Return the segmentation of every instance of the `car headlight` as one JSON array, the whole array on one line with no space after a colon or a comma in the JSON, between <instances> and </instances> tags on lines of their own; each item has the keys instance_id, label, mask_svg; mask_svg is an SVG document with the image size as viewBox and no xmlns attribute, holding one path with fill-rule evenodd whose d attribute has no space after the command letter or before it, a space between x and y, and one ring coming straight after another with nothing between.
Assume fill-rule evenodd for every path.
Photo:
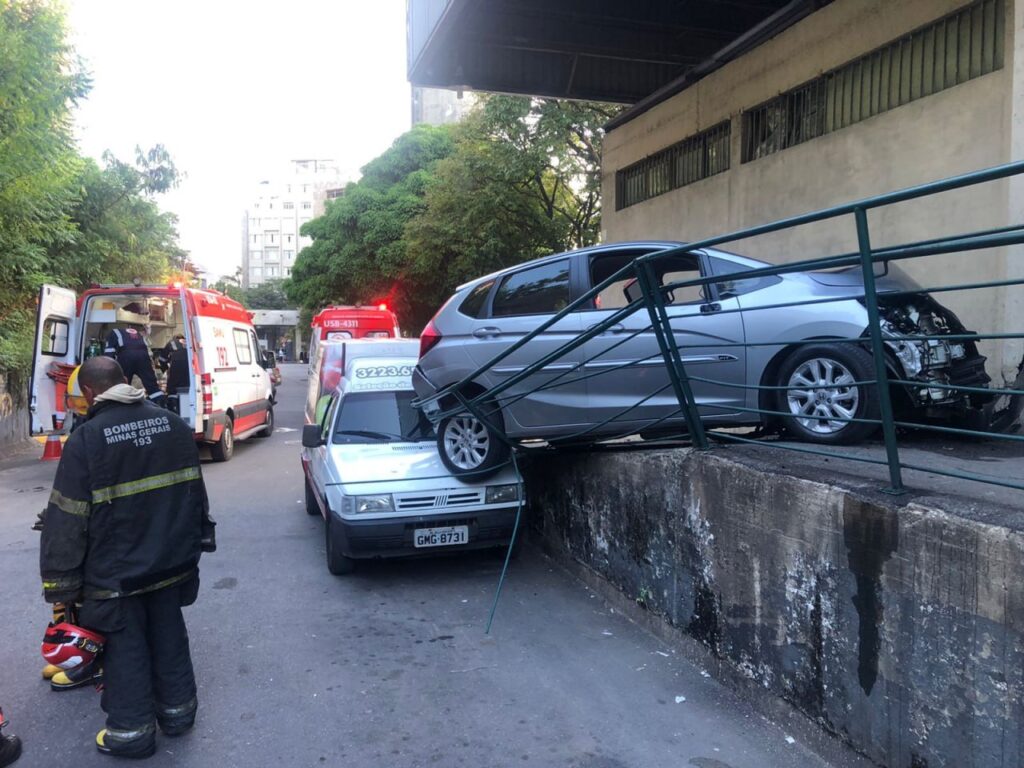
<instances>
[{"instance_id":1,"label":"car headlight","mask_svg":"<svg viewBox=\"0 0 1024 768\"><path fill-rule=\"evenodd\" d=\"M505 484L507 485L487 486L485 499L487 504L510 502L519 500L519 484Z\"/></svg>"},{"instance_id":2,"label":"car headlight","mask_svg":"<svg viewBox=\"0 0 1024 768\"><path fill-rule=\"evenodd\" d=\"M354 509L356 514L368 513L387 512L394 511L394 506L392 494L376 494L378 495L355 496Z\"/></svg>"}]
</instances>

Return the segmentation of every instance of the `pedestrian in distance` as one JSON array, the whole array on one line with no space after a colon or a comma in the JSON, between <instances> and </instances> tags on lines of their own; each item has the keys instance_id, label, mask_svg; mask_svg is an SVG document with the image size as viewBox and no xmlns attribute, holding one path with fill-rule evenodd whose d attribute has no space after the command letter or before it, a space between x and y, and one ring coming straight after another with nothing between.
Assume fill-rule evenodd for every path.
<instances>
[{"instance_id":1,"label":"pedestrian in distance","mask_svg":"<svg viewBox=\"0 0 1024 768\"><path fill-rule=\"evenodd\" d=\"M158 405L164 406L165 394L157 382L148 345L141 331L135 325L111 330L107 337L104 351L105 355L117 361L130 384L134 376L138 376L143 385L146 395Z\"/></svg>"},{"instance_id":2,"label":"pedestrian in distance","mask_svg":"<svg viewBox=\"0 0 1024 768\"><path fill-rule=\"evenodd\" d=\"M196 601L199 586L198 565L201 553L215 551L214 529L192 429L176 415L153 404L143 391L128 385L118 364L108 357L95 357L82 364L78 381L89 406L87 420L67 439L44 516L39 564L46 602L79 602L79 624L106 637L103 653L104 683L101 705L107 716L106 727L97 734L96 743L99 752L124 757L148 757L156 751L156 726L167 736L182 735L194 725L197 709L196 686L182 608Z\"/></svg>"}]
</instances>

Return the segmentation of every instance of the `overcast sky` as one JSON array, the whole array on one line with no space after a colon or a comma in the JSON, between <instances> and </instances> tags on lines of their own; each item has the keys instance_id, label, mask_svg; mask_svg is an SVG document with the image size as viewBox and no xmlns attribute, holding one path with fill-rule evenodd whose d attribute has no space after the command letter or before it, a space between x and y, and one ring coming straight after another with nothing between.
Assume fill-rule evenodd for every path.
<instances>
[{"instance_id":1,"label":"overcast sky","mask_svg":"<svg viewBox=\"0 0 1024 768\"><path fill-rule=\"evenodd\" d=\"M126 161L134 158L134 145L164 144L187 177L178 189L159 199L160 206L179 215L181 242L196 261L215 275L232 274L241 261L241 214L257 182L274 176L291 158L332 157L350 174L387 148L410 125L410 93L405 72L405 4L403 0L289 0L283 3L234 3L191 0L67 0L72 39L93 77L93 89L76 116L81 151L98 159L107 148Z\"/></svg>"}]
</instances>

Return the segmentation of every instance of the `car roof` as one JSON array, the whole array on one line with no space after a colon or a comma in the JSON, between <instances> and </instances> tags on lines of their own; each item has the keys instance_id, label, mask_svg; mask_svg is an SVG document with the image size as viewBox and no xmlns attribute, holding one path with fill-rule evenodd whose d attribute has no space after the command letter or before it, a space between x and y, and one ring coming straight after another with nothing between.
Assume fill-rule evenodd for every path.
<instances>
[{"instance_id":1,"label":"car roof","mask_svg":"<svg viewBox=\"0 0 1024 768\"><path fill-rule=\"evenodd\" d=\"M466 288L519 270L527 265L534 266L582 253L595 253L607 250L620 250L636 248L647 248L667 250L686 247L687 243L683 241L661 240L639 240L608 243L556 253L507 267L463 283L456 288L456 293ZM759 260L725 251L707 248L701 251L754 268L768 266L768 263Z\"/></svg>"}]
</instances>

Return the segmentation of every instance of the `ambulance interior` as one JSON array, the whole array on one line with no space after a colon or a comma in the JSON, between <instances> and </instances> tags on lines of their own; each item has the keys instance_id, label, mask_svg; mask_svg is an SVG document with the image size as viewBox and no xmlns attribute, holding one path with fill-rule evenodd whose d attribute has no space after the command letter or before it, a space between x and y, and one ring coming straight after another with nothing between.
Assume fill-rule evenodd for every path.
<instances>
[{"instance_id":1,"label":"ambulance interior","mask_svg":"<svg viewBox=\"0 0 1024 768\"><path fill-rule=\"evenodd\" d=\"M157 296L149 294L91 295L85 308L85 323L82 334L82 360L103 353L107 337L112 330L133 327L142 331L150 350L158 383L165 389L167 374L156 362L156 356L175 335L186 335L186 316L178 296ZM169 397L178 395L183 404L190 397L186 392L169 393ZM184 417L189 412L189 408L178 408L179 413ZM135 386L142 387L137 375L131 383ZM195 392L195 384L192 380L191 392Z\"/></svg>"}]
</instances>

